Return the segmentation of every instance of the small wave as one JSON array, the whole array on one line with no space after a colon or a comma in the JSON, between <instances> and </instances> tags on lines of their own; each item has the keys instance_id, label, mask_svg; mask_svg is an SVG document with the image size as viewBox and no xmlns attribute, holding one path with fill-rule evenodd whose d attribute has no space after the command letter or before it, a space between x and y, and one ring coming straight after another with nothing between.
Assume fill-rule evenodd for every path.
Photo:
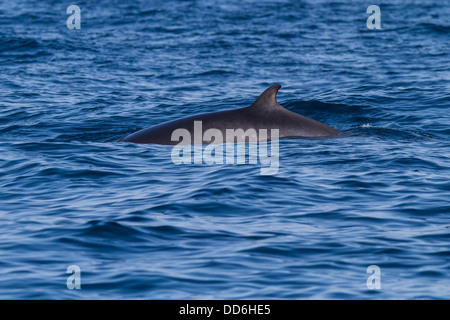
<instances>
[{"instance_id":1,"label":"small wave","mask_svg":"<svg viewBox=\"0 0 450 320\"><path fill-rule=\"evenodd\" d=\"M449 33L450 35L450 27L449 25L445 25L432 23L421 23L417 26L433 32L435 33L448 35Z\"/></svg>"},{"instance_id":2,"label":"small wave","mask_svg":"<svg viewBox=\"0 0 450 320\"><path fill-rule=\"evenodd\" d=\"M369 124L365 124L349 130L352 134L360 134L379 137L377 138L387 139L415 141L433 139L438 139L440 138L430 133L416 130L404 129L397 129L378 127L373 126Z\"/></svg>"},{"instance_id":3,"label":"small wave","mask_svg":"<svg viewBox=\"0 0 450 320\"><path fill-rule=\"evenodd\" d=\"M11 38L6 38L0 39L0 46L1 50L0 53L2 53L10 51L25 51L31 49L36 49L40 47L40 45L36 40L28 38L18 38L15 37Z\"/></svg>"}]
</instances>

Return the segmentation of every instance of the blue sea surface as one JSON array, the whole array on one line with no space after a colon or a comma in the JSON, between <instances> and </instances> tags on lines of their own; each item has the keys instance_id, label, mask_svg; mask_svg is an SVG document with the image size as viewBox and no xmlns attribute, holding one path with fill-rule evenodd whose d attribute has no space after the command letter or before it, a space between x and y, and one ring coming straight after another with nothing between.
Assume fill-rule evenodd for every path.
<instances>
[{"instance_id":1,"label":"blue sea surface","mask_svg":"<svg viewBox=\"0 0 450 320\"><path fill-rule=\"evenodd\" d=\"M88 1L0 1L0 299L450 299L450 2L441 0L343 1L308 0ZM174 164L171 158L172 147L115 142L121 137L147 127L186 116L249 106L265 88L280 82L278 101L286 108L348 133L340 138L280 140L279 148L280 165L277 175L260 175L261 164ZM73 3L81 8L81 29L67 29L67 7ZM367 29L367 6L374 4L381 8L381 29ZM367 268L373 264L381 268L380 289L369 289ZM70 290L67 286L71 264L81 269L81 289Z\"/></svg>"}]
</instances>

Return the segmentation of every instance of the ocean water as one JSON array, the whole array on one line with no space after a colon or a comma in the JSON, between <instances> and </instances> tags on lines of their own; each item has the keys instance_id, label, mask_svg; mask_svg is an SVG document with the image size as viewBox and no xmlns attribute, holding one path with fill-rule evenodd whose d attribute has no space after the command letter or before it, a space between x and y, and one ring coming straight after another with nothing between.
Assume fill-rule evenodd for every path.
<instances>
[{"instance_id":1,"label":"ocean water","mask_svg":"<svg viewBox=\"0 0 450 320\"><path fill-rule=\"evenodd\" d=\"M12 1L0 0L0 299L450 299L450 1L437 0L415 1L220 0L176 1ZM289 109L348 133L340 138L281 140L279 146L279 171L272 175L260 175L261 164L173 164L170 147L115 142L120 138L142 128L190 115L249 106L266 87L280 82L279 103ZM373 3L381 7L381 29L368 30L366 8ZM67 29L67 9L73 3L81 8L81 29ZM67 286L71 264L81 269L81 289L70 290ZM367 267L379 266L381 289L369 289Z\"/></svg>"}]
</instances>

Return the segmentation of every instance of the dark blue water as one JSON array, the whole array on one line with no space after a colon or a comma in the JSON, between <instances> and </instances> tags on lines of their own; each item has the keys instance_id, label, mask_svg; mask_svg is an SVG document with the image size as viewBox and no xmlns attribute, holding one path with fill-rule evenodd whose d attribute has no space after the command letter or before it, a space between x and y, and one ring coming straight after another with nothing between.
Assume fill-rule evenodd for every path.
<instances>
[{"instance_id":1,"label":"dark blue water","mask_svg":"<svg viewBox=\"0 0 450 320\"><path fill-rule=\"evenodd\" d=\"M55 1L1 1L0 13L0 298L51 299L210 299L310 299L450 299L450 36L450 1L414 1L236 1L79 1L75 3ZM280 141L280 166L277 175L260 175L261 165L175 165L170 158L172 147L115 143L117 139L142 128L193 114L243 107L250 104L265 88L278 82L283 85L277 98L284 107L350 133L343 138L314 140L298 139ZM373 3L381 7L381 31L366 28L367 7ZM71 3L81 7L81 30L68 30L66 9ZM68 265L78 265L81 270L81 290L69 290L66 285ZM368 265L378 265L381 270L381 289L370 290L366 285Z\"/></svg>"}]
</instances>

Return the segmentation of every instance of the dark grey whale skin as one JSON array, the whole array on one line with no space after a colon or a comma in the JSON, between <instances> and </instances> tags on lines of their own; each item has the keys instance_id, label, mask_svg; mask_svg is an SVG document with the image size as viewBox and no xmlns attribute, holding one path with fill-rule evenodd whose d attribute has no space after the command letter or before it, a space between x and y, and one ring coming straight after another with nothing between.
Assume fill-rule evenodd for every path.
<instances>
[{"instance_id":1,"label":"dark grey whale skin","mask_svg":"<svg viewBox=\"0 0 450 320\"><path fill-rule=\"evenodd\" d=\"M202 134L207 130L212 128L220 130L223 136L223 142L244 142L249 140L244 136L232 137L232 140L226 138L226 129L242 129L246 131L253 128L257 133L261 129L267 129L267 139L263 139L258 133L258 141L271 140L271 129L279 129L279 138L308 137L326 137L336 135L341 132L324 124L290 111L282 107L276 100L276 95L281 85L275 84L264 91L256 100L253 104L248 107L237 109L196 115L168 122L138 131L123 138L118 141L145 144L175 145L180 144L180 140L172 141L172 134L174 130L182 128L188 130L192 138L191 144L195 144L194 139L194 121L202 121ZM202 144L208 144L212 141L203 141Z\"/></svg>"}]
</instances>

